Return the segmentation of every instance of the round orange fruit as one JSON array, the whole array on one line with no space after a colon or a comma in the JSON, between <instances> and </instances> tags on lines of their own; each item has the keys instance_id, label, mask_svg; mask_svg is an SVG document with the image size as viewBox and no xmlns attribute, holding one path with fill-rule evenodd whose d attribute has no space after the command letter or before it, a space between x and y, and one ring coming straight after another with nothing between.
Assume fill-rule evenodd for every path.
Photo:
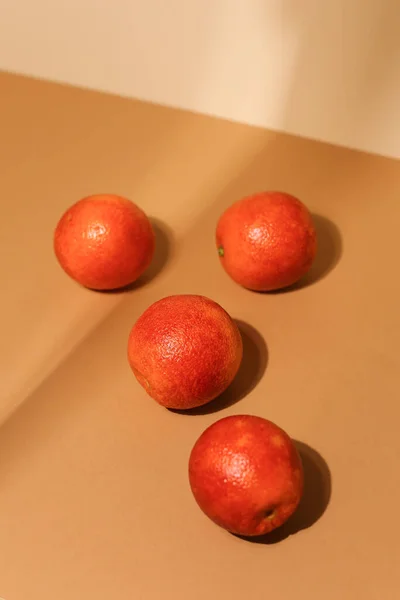
<instances>
[{"instance_id":1,"label":"round orange fruit","mask_svg":"<svg viewBox=\"0 0 400 600\"><path fill-rule=\"evenodd\" d=\"M234 203L221 216L216 227L216 243L222 266L235 282L253 291L271 291L287 287L295 283L308 272L315 258L317 245L316 232L310 212L300 200L289 194L280 192L262 192L242 199Z\"/></svg>"},{"instance_id":2,"label":"round orange fruit","mask_svg":"<svg viewBox=\"0 0 400 600\"><path fill-rule=\"evenodd\" d=\"M287 433L274 423L258 416L248 415L234 415L220 419L205 430L198 439L192 449L189 460L189 483L195 499L200 508L214 523L233 533L244 536L257 536L266 534L283 525L296 510L303 495L304 476L301 458L293 442Z\"/></svg>"},{"instance_id":3,"label":"round orange fruit","mask_svg":"<svg viewBox=\"0 0 400 600\"><path fill-rule=\"evenodd\" d=\"M238 370L241 362L243 350L241 335L236 324L222 307L211 299L197 295L175 295L161 299L150 306L135 323L130 334L128 344L128 360L136 378L150 396L164 407L176 409L188 409L204 405L218 396L230 385Z\"/></svg>"},{"instance_id":4,"label":"round orange fruit","mask_svg":"<svg viewBox=\"0 0 400 600\"><path fill-rule=\"evenodd\" d=\"M125 287L138 279L151 263L155 248L155 235L148 217L138 206L128 199L116 195L104 194L86 197L73 204L61 217L56 227L54 235L54 250L59 263L65 272L73 279L85 287L97 290L110 290Z\"/></svg>"}]
</instances>

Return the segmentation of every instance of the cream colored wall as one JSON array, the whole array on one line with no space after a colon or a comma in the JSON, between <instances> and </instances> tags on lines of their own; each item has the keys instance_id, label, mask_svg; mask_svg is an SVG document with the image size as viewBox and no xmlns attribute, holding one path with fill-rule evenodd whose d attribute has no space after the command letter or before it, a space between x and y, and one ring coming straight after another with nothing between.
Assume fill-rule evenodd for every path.
<instances>
[{"instance_id":1,"label":"cream colored wall","mask_svg":"<svg viewBox=\"0 0 400 600\"><path fill-rule=\"evenodd\" d=\"M171 105L337 143L400 158L400 0L167 0L52 0L2 0L0 6L0 68Z\"/></svg>"}]
</instances>

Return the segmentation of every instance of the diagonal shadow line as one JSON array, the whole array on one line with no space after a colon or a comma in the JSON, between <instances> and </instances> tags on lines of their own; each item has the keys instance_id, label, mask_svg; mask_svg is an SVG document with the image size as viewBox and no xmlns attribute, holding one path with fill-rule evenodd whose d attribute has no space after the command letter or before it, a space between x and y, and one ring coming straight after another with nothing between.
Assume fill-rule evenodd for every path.
<instances>
[{"instance_id":1,"label":"diagonal shadow line","mask_svg":"<svg viewBox=\"0 0 400 600\"><path fill-rule=\"evenodd\" d=\"M147 271L133 284L122 290L112 291L115 295L119 296L117 303L98 320L73 344L60 360L42 379L32 386L27 394L5 412L0 421L0 429L34 396L46 382L49 378L54 376L65 364L70 358L98 329L103 324L118 311L123 303L127 301L131 294L136 290L148 284L155 279L156 279L166 265L171 259L172 233L170 228L163 224L160 220L150 217L156 236L156 252L152 263ZM104 292L91 291L95 294ZM70 285L78 285L74 281Z\"/></svg>"}]
</instances>

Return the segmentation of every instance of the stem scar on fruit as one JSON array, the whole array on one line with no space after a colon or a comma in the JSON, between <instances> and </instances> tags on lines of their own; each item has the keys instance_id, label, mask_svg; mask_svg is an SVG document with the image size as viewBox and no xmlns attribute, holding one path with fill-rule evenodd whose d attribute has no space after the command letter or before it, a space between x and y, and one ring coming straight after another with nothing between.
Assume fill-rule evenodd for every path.
<instances>
[{"instance_id":1,"label":"stem scar on fruit","mask_svg":"<svg viewBox=\"0 0 400 600\"><path fill-rule=\"evenodd\" d=\"M221 245L218 249L218 253L220 257L223 257L224 255L224 249Z\"/></svg>"},{"instance_id":2,"label":"stem scar on fruit","mask_svg":"<svg viewBox=\"0 0 400 600\"><path fill-rule=\"evenodd\" d=\"M265 519L270 520L274 518L275 514L275 510L274 509L270 509L266 511L264 517Z\"/></svg>"}]
</instances>

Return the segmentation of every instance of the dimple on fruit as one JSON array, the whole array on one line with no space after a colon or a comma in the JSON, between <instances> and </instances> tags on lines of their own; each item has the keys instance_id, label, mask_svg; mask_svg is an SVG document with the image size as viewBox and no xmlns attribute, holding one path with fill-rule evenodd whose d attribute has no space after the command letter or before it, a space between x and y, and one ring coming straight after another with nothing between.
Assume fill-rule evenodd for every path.
<instances>
[{"instance_id":1,"label":"dimple on fruit","mask_svg":"<svg viewBox=\"0 0 400 600\"><path fill-rule=\"evenodd\" d=\"M125 287L138 279L151 263L155 249L155 235L148 217L134 202L120 196L107 194L89 196L80 200L71 206L61 217L56 227L54 235L54 250L59 263L65 272L73 279L85 287L97 290L110 290Z\"/></svg>"},{"instance_id":2,"label":"dimple on fruit","mask_svg":"<svg viewBox=\"0 0 400 600\"><path fill-rule=\"evenodd\" d=\"M315 258L317 246L316 232L310 212L300 200L289 194L281 192L261 192L242 199L234 203L221 215L216 228L216 243L222 266L234 281L246 288L256 291L271 291L287 287L295 283L309 271Z\"/></svg>"},{"instance_id":3,"label":"dimple on fruit","mask_svg":"<svg viewBox=\"0 0 400 600\"><path fill-rule=\"evenodd\" d=\"M235 415L220 419L205 430L194 445L189 458L189 481L194 498L201 509L213 522L232 533L248 537L266 534L283 525L296 510L303 493L303 469L301 459L293 442L287 433L274 423L258 416L248 415Z\"/></svg>"},{"instance_id":4,"label":"dimple on fruit","mask_svg":"<svg viewBox=\"0 0 400 600\"><path fill-rule=\"evenodd\" d=\"M238 371L242 358L243 348L241 335L236 324L225 310L211 299L198 295L173 295L162 299L151 305L141 316L133 326L128 341L128 360L136 379L151 397L164 407L176 409L190 409L206 404L221 394L231 383Z\"/></svg>"}]
</instances>

